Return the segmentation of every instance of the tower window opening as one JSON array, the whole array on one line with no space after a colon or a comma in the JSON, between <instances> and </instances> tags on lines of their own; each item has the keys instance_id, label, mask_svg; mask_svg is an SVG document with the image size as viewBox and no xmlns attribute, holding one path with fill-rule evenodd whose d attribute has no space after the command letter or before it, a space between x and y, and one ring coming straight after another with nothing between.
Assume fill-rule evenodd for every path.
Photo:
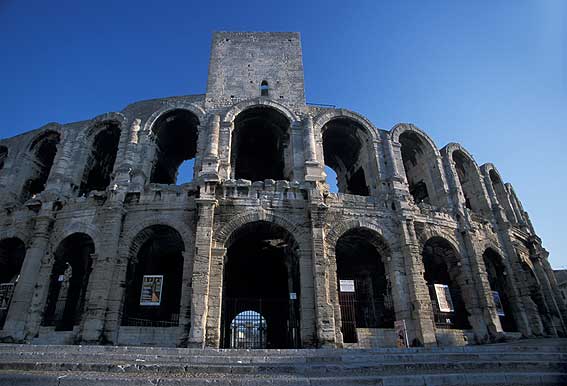
<instances>
[{"instance_id":1,"label":"tower window opening","mask_svg":"<svg viewBox=\"0 0 567 386\"><path fill-rule=\"evenodd\" d=\"M266 96L266 98L269 94L269 90L268 83L266 80L262 80L260 88L261 96Z\"/></svg>"}]
</instances>

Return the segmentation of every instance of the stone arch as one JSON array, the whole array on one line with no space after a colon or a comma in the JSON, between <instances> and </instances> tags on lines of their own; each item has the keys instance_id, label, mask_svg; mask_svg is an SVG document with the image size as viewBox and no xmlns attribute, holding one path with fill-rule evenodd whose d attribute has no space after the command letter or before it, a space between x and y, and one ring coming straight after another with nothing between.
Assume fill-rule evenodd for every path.
<instances>
[{"instance_id":1,"label":"stone arch","mask_svg":"<svg viewBox=\"0 0 567 386\"><path fill-rule=\"evenodd\" d=\"M193 234L194 230L187 224L182 221L172 219L165 215L159 215L153 218L147 218L130 225L126 228L127 230L121 238L118 254L123 258L129 258L137 253L139 251L131 249L134 239L145 229L155 225L161 225L170 227L180 234L185 247L185 251L190 251L194 244ZM126 223L130 223L127 220Z\"/></svg>"},{"instance_id":2,"label":"stone arch","mask_svg":"<svg viewBox=\"0 0 567 386\"><path fill-rule=\"evenodd\" d=\"M56 245L53 255L53 262L42 325L47 326L54 326L56 330L70 331L76 326L80 324L86 303L86 296L90 274L92 269L93 261L92 256L96 251L93 239L88 235L81 232L73 232Z\"/></svg>"},{"instance_id":3,"label":"stone arch","mask_svg":"<svg viewBox=\"0 0 567 386\"><path fill-rule=\"evenodd\" d=\"M291 225L286 221L282 221L278 217L266 216L243 215L239 217L240 221L234 223L217 237L225 249L225 254L218 262L222 279L221 347L226 348L243 347L239 345L234 346L238 332L233 329L232 321L241 311L255 311L265 318L267 327L265 344L259 347L252 345L244 348L300 348L302 332L301 325L305 320L312 324L312 319L306 318L304 304L311 307L309 288L304 285L304 278L312 274L308 262L300 263L305 252L300 246L300 242L287 226Z\"/></svg>"},{"instance_id":4,"label":"stone arch","mask_svg":"<svg viewBox=\"0 0 567 386\"><path fill-rule=\"evenodd\" d=\"M456 143L448 143L440 152L444 159L452 166L448 171L455 174L455 181L459 186L463 194L464 203L465 207L479 214L484 214L488 213L489 205L486 189L483 182L482 175L478 166L472 155L461 145Z\"/></svg>"},{"instance_id":5,"label":"stone arch","mask_svg":"<svg viewBox=\"0 0 567 386\"><path fill-rule=\"evenodd\" d=\"M496 291L498 296L493 295L493 298L501 324L503 330L510 332L518 331L518 326L517 319L519 319L519 312L517 302L516 292L513 286L513 280L511 276L512 273L510 268L499 249L495 249L493 246L489 246L484 249L482 257L486 272L489 285L491 291Z\"/></svg>"},{"instance_id":6,"label":"stone arch","mask_svg":"<svg viewBox=\"0 0 567 386\"><path fill-rule=\"evenodd\" d=\"M27 149L23 176L24 181L20 195L20 199L23 203L35 195L41 193L45 188L49 177L52 171L56 156L59 150L59 147L62 142L62 135L61 130L52 128L55 125L47 125L48 129L43 130L31 140Z\"/></svg>"},{"instance_id":7,"label":"stone arch","mask_svg":"<svg viewBox=\"0 0 567 386\"><path fill-rule=\"evenodd\" d=\"M461 255L458 248L450 238L436 235L428 238L422 245L421 253L424 270L424 278L427 284L432 304L435 325L439 328L450 328L465 329L470 328L470 316L474 314L473 309L474 305L469 303L472 295L463 267ZM439 301L438 291L445 294L445 298L452 300L446 303Z\"/></svg>"},{"instance_id":8,"label":"stone arch","mask_svg":"<svg viewBox=\"0 0 567 386\"><path fill-rule=\"evenodd\" d=\"M335 308L335 318L341 328L342 341L346 343L354 343L358 341L357 332L359 328L392 328L395 318L394 297L392 293L392 248L379 226L370 221L354 219L346 221L340 221L328 234L326 240L327 255L329 260L329 286L334 293L331 295L338 307ZM340 284L340 280L351 280L354 285L354 292L343 291Z\"/></svg>"},{"instance_id":9,"label":"stone arch","mask_svg":"<svg viewBox=\"0 0 567 386\"><path fill-rule=\"evenodd\" d=\"M75 141L81 150L85 144L89 150L88 152L80 151L83 164L82 169L81 180L79 184L79 195L85 195L94 190L105 190L111 182L112 174L114 172L119 151L120 139L126 125L126 119L124 115L119 113L108 113L99 116L92 120L91 122Z\"/></svg>"},{"instance_id":10,"label":"stone arch","mask_svg":"<svg viewBox=\"0 0 567 386\"><path fill-rule=\"evenodd\" d=\"M72 220L67 222L61 226L56 228L53 233L50 240L50 248L52 259L57 247L68 237L75 233L79 233L84 234L90 238L93 242L95 251L99 250L101 239L100 232L97 226L96 226L91 223L82 222L81 220Z\"/></svg>"},{"instance_id":11,"label":"stone arch","mask_svg":"<svg viewBox=\"0 0 567 386\"><path fill-rule=\"evenodd\" d=\"M487 163L481 166L481 170L484 176L485 181L485 185L491 186L488 190L493 204L499 204L503 210L508 221L512 223L517 223L517 219L512 207L509 196L500 173L498 171L496 167L491 163Z\"/></svg>"},{"instance_id":12,"label":"stone arch","mask_svg":"<svg viewBox=\"0 0 567 386\"><path fill-rule=\"evenodd\" d=\"M324 126L330 121L334 119L341 118L346 118L352 120L356 122L362 127L363 127L367 134L371 137L372 141L377 142L381 141L378 130L367 118L360 114L346 109L332 109L334 110L325 111L314 117L313 122L315 133L321 132Z\"/></svg>"},{"instance_id":13,"label":"stone arch","mask_svg":"<svg viewBox=\"0 0 567 386\"><path fill-rule=\"evenodd\" d=\"M152 133L152 128L155 124L159 118L166 114L176 110L186 110L194 114L198 119L201 125L205 121L205 117L206 113L201 107L193 103L181 102L174 103L168 104L157 110L150 115L146 121L143 126L142 131Z\"/></svg>"},{"instance_id":14,"label":"stone arch","mask_svg":"<svg viewBox=\"0 0 567 386\"><path fill-rule=\"evenodd\" d=\"M292 222L281 216L261 210L260 211L248 212L243 213L234 217L223 225L216 229L213 234L213 240L216 244L217 247L222 248L231 241L230 239L234 232L245 224L260 221L270 222L282 227L301 245L304 239L298 226Z\"/></svg>"},{"instance_id":15,"label":"stone arch","mask_svg":"<svg viewBox=\"0 0 567 386\"><path fill-rule=\"evenodd\" d=\"M440 154L435 144L427 134L412 124L398 124L391 130L390 135L392 141L400 146L400 154L396 156L400 170L403 170L408 184L410 194L412 195L414 202L418 204L422 202L439 207L444 207L448 204L446 183L442 171Z\"/></svg>"},{"instance_id":16,"label":"stone arch","mask_svg":"<svg viewBox=\"0 0 567 386\"><path fill-rule=\"evenodd\" d=\"M356 113L340 109L328 111L317 116L314 121L314 133L321 138L317 141L321 144L322 160L326 167L327 173L336 175L336 181L329 181L330 186L336 184L339 192L367 196L375 192L380 184L376 182L380 175L379 171L377 155L380 140L378 131L367 119Z\"/></svg>"},{"instance_id":17,"label":"stone arch","mask_svg":"<svg viewBox=\"0 0 567 386\"><path fill-rule=\"evenodd\" d=\"M181 310L183 282L183 277L186 270L185 252L187 248L179 231L169 225L155 224L144 228L135 235L127 245L129 256L125 284L125 292L121 325L126 326L174 327L179 325ZM143 296L147 290L152 291L144 298Z\"/></svg>"},{"instance_id":18,"label":"stone arch","mask_svg":"<svg viewBox=\"0 0 567 386\"><path fill-rule=\"evenodd\" d=\"M230 108L224 115L221 120L227 123L233 123L236 117L240 114L246 110L257 107L269 107L277 111L288 119L291 125L292 124L300 121L296 114L285 106L279 103L267 98L258 97L246 100L238 103ZM235 128L231 128L231 130Z\"/></svg>"}]
</instances>

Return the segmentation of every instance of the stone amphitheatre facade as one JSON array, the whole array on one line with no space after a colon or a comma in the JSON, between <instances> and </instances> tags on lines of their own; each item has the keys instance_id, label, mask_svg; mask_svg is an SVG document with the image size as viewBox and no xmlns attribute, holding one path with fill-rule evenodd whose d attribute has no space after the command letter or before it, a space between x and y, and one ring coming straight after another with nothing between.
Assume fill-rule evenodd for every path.
<instances>
[{"instance_id":1,"label":"stone amphitheatre facade","mask_svg":"<svg viewBox=\"0 0 567 386\"><path fill-rule=\"evenodd\" d=\"M506 338L566 335L567 313L544 249L511 185L504 182L493 164L478 165L464 147L453 142L439 150L426 133L411 124L398 124L389 131L377 128L364 116L346 109L305 104L301 45L297 33L221 33L213 36L206 94L141 101L85 121L66 124L50 123L38 129L0 141L0 225L1 339L6 342L271 348L396 346L401 320L405 325L409 344L426 346L492 342ZM192 158L194 167L192 182L176 184L179 165ZM336 171L338 193L329 192L324 165Z\"/></svg>"}]
</instances>

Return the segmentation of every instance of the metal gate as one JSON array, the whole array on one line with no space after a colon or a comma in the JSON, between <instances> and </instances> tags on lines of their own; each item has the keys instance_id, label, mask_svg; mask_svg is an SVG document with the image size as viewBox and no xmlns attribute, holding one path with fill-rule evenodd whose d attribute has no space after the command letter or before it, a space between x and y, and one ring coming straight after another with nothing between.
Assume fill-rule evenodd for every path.
<instances>
[{"instance_id":1,"label":"metal gate","mask_svg":"<svg viewBox=\"0 0 567 386\"><path fill-rule=\"evenodd\" d=\"M343 335L343 339L344 343L357 343L356 320L355 297L355 292L345 292L339 291L339 301L341 313L341 331Z\"/></svg>"},{"instance_id":2,"label":"metal gate","mask_svg":"<svg viewBox=\"0 0 567 386\"><path fill-rule=\"evenodd\" d=\"M227 348L257 349L266 348L299 348L300 344L298 303L296 299L250 298L225 298L223 302L222 347Z\"/></svg>"}]
</instances>

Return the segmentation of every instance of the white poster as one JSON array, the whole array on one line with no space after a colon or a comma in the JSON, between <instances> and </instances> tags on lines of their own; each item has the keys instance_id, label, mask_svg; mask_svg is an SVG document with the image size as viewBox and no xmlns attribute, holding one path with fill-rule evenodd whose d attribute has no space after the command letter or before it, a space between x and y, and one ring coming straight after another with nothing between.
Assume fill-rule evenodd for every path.
<instances>
[{"instance_id":1,"label":"white poster","mask_svg":"<svg viewBox=\"0 0 567 386\"><path fill-rule=\"evenodd\" d=\"M354 281L355 280L339 280L340 288L340 292L355 292Z\"/></svg>"},{"instance_id":2,"label":"white poster","mask_svg":"<svg viewBox=\"0 0 567 386\"><path fill-rule=\"evenodd\" d=\"M161 304L161 300L163 281L163 275L144 275L142 283L140 299L140 306L158 306Z\"/></svg>"},{"instance_id":3,"label":"white poster","mask_svg":"<svg viewBox=\"0 0 567 386\"><path fill-rule=\"evenodd\" d=\"M492 294L494 302L496 307L498 317L499 316L505 316L504 310L501 301L498 291L492 291Z\"/></svg>"},{"instance_id":4,"label":"white poster","mask_svg":"<svg viewBox=\"0 0 567 386\"><path fill-rule=\"evenodd\" d=\"M441 312L454 312L454 309L448 285L442 284L434 284L438 305Z\"/></svg>"}]
</instances>

